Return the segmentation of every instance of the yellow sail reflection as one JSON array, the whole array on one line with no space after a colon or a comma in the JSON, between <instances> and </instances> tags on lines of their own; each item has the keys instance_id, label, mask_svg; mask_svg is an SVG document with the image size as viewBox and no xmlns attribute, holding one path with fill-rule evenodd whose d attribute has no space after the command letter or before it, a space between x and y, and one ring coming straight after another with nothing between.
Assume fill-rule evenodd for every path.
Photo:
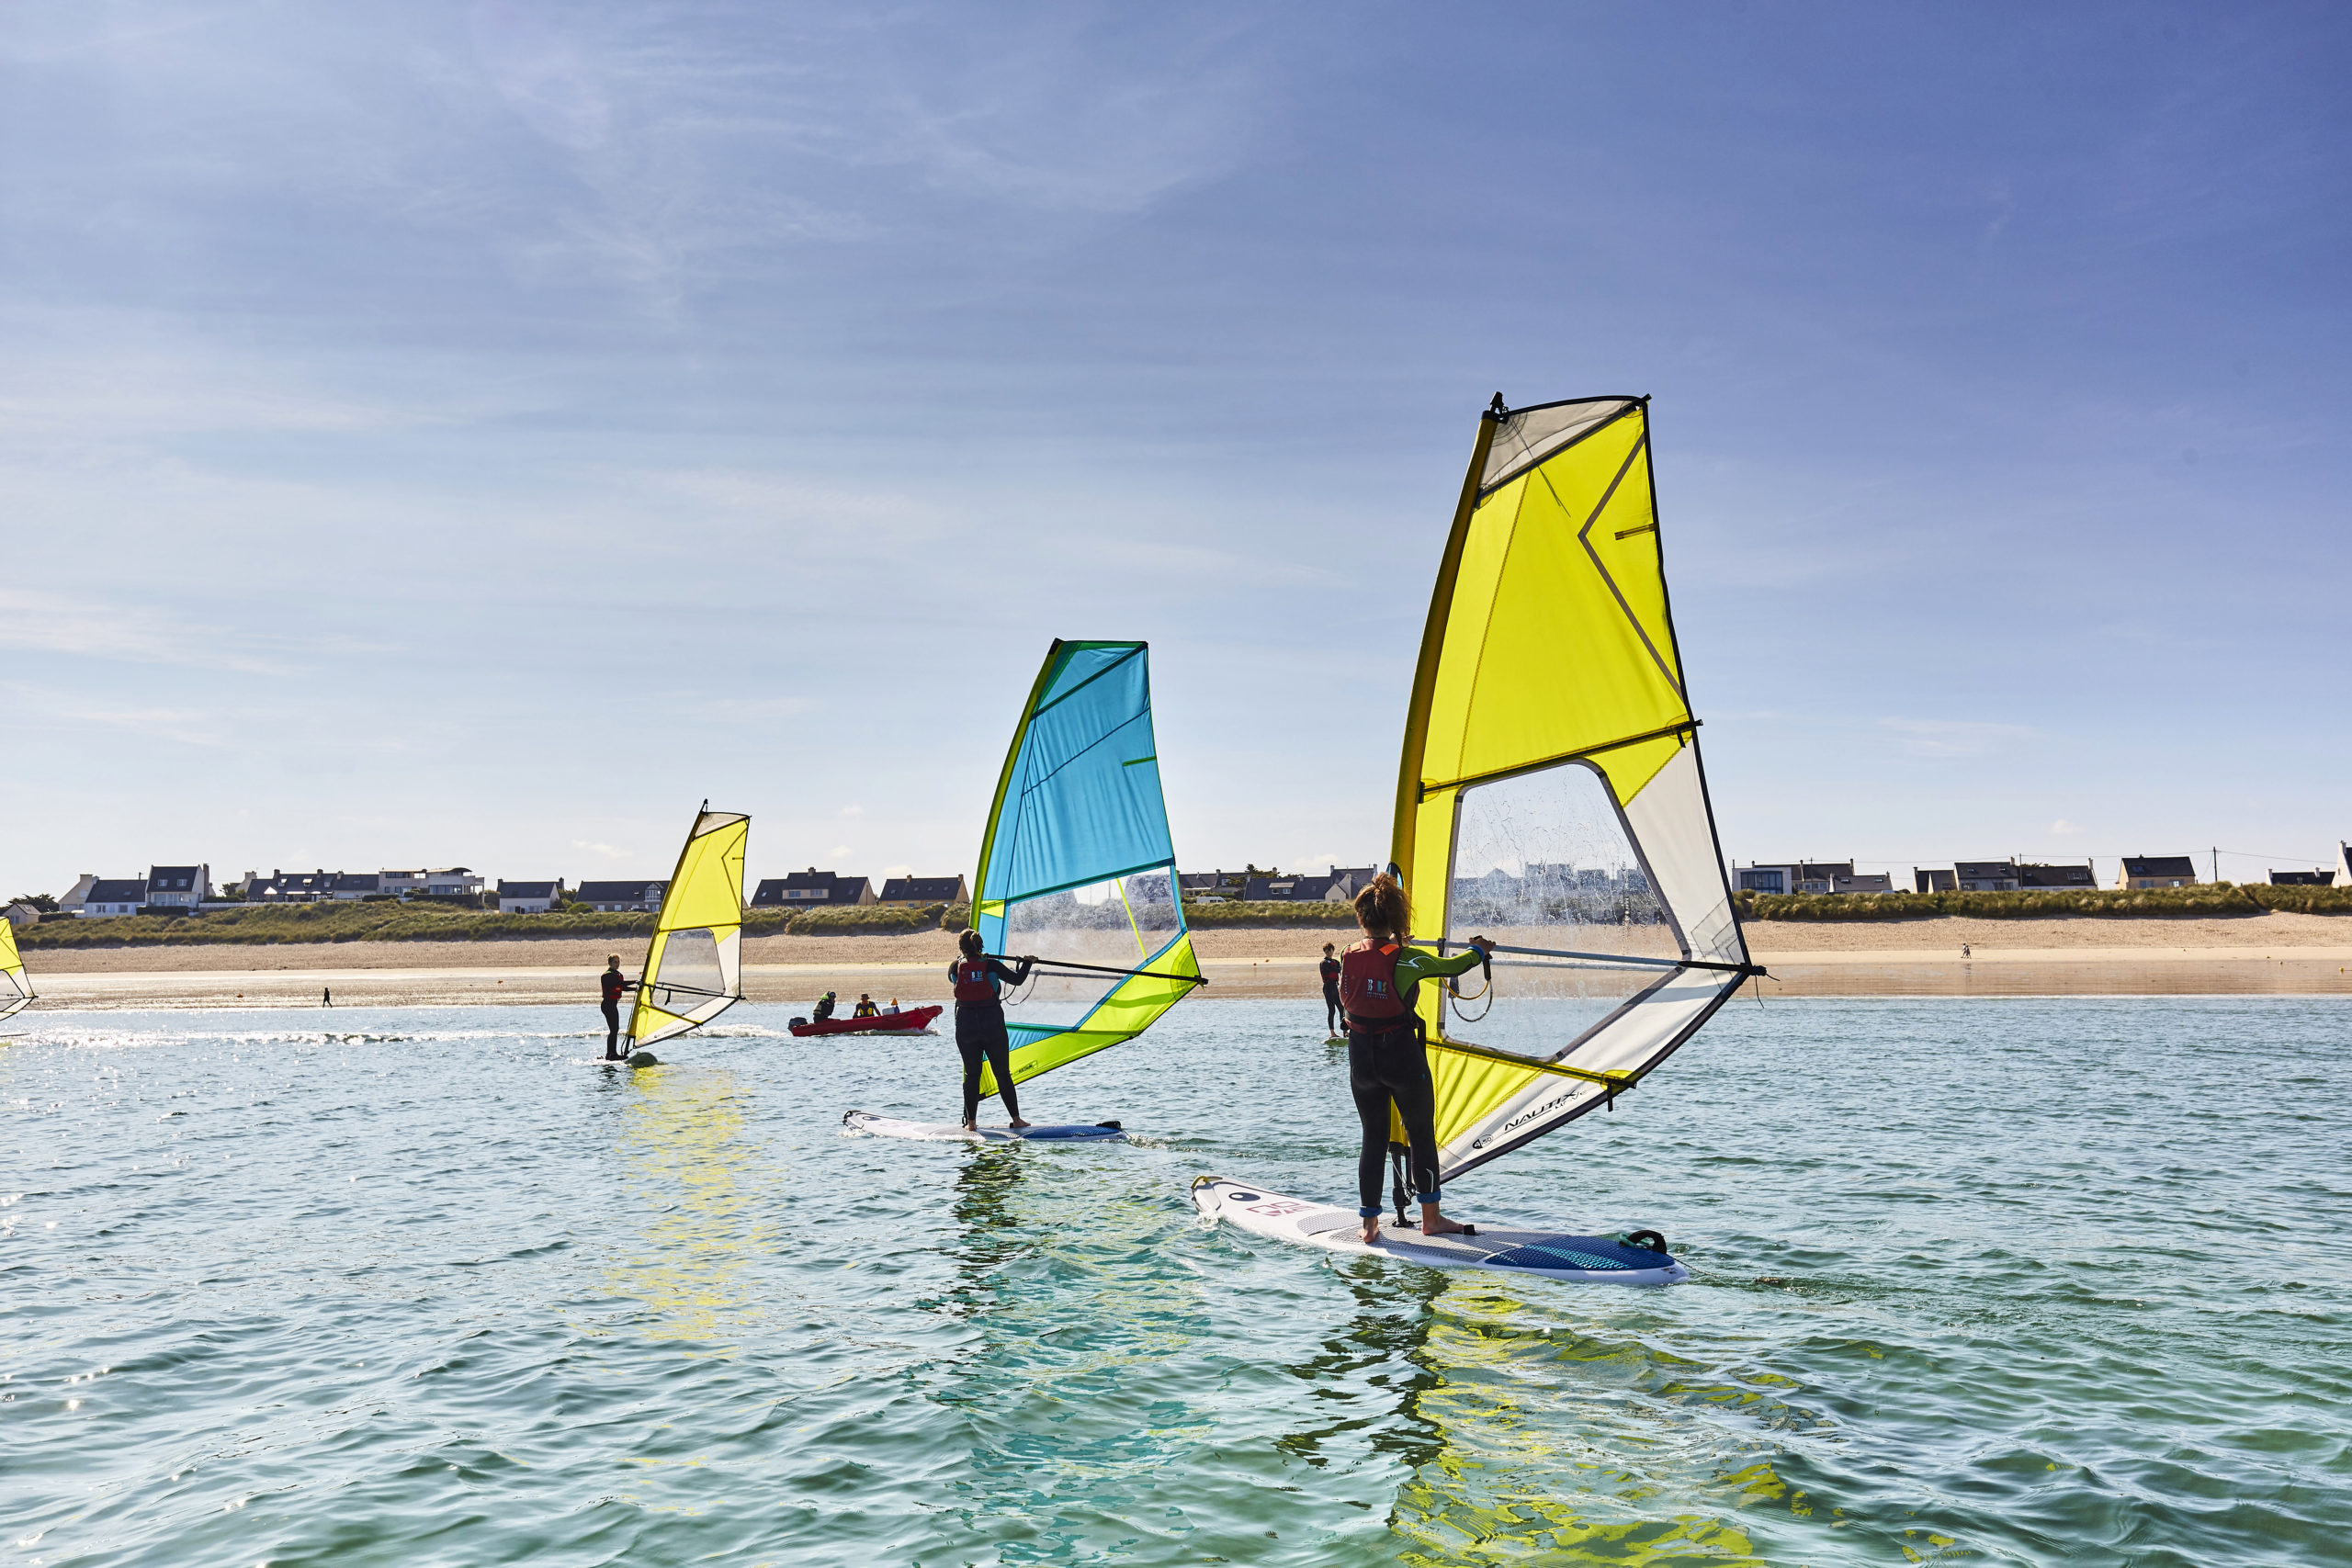
<instances>
[{"instance_id":1,"label":"yellow sail reflection","mask_svg":"<svg viewBox=\"0 0 2352 1568\"><path fill-rule=\"evenodd\" d=\"M734 1074L718 1068L673 1066L631 1076L617 1148L628 1177L626 1213L640 1217L637 1234L627 1239L606 1281L616 1294L638 1298L652 1310L652 1338L704 1341L707 1352L726 1353L758 1302L745 1271L748 1260L775 1251L771 1202L777 1186L760 1146L742 1136L749 1089Z\"/></svg>"},{"instance_id":2,"label":"yellow sail reflection","mask_svg":"<svg viewBox=\"0 0 2352 1568\"><path fill-rule=\"evenodd\" d=\"M1405 1409L1427 1440L1395 1450L1413 1470L1394 1500L1387 1525L1398 1542L1398 1562L1420 1568L1464 1568L1532 1562L1636 1564L1648 1568L1762 1568L1766 1561L1742 1516L1760 1507L1803 1517L1812 1505L1774 1472L1775 1442L1677 1417L1678 1404L1742 1404L1770 1427L1816 1423L1815 1416L1785 1405L1768 1389L1787 1380L1750 1371L1736 1383L1633 1337L1567 1327L1558 1314L1447 1280L1409 1331L1419 1341L1403 1352L1419 1371L1407 1385ZM1393 1298L1366 1296L1366 1322L1393 1334L1399 1325Z\"/></svg>"}]
</instances>

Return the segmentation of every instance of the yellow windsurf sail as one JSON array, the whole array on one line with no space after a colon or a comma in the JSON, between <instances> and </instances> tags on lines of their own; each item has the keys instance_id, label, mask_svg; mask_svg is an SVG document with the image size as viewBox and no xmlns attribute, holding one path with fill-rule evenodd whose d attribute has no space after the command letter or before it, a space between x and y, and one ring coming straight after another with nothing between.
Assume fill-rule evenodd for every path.
<instances>
[{"instance_id":1,"label":"yellow windsurf sail","mask_svg":"<svg viewBox=\"0 0 2352 1568\"><path fill-rule=\"evenodd\" d=\"M13 924L5 919L0 919L0 1021L11 1017L28 1004L34 998L15 935Z\"/></svg>"},{"instance_id":2,"label":"yellow windsurf sail","mask_svg":"<svg viewBox=\"0 0 2352 1568\"><path fill-rule=\"evenodd\" d=\"M1408 711L1392 844L1420 945L1455 952L1475 933L1498 944L1487 989L1473 976L1419 988L1435 1085L1442 1179L1452 1179L1615 1099L1685 1042L1753 972L1723 869L1667 593L1651 472L1646 399L1615 397L1507 410L1498 397L1485 415L1433 595Z\"/></svg>"},{"instance_id":3,"label":"yellow windsurf sail","mask_svg":"<svg viewBox=\"0 0 2352 1568\"><path fill-rule=\"evenodd\" d=\"M741 998L741 934L744 863L749 827L747 815L709 811L707 802L688 837L664 896L639 980L628 1034L633 1046L642 1046L691 1031L711 1021Z\"/></svg>"}]
</instances>

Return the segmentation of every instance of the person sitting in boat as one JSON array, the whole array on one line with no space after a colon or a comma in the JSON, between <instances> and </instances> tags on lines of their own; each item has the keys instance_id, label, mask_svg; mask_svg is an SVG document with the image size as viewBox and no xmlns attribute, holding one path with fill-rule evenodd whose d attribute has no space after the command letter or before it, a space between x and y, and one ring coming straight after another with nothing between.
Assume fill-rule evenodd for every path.
<instances>
[{"instance_id":1,"label":"person sitting in boat","mask_svg":"<svg viewBox=\"0 0 2352 1568\"><path fill-rule=\"evenodd\" d=\"M1010 1069L1009 1034L1001 998L1001 985L1018 986L1026 981L1036 960L1023 956L1010 969L1001 960L986 954L979 932L967 927L957 938L961 956L949 969L956 1006L956 1039L964 1066L962 1126L976 1131L982 1062L992 1070L1012 1129L1023 1129L1031 1124L1022 1118Z\"/></svg>"},{"instance_id":2,"label":"person sitting in boat","mask_svg":"<svg viewBox=\"0 0 2352 1568\"><path fill-rule=\"evenodd\" d=\"M1340 987L1347 1029L1351 1091L1363 1130L1358 1168L1362 1241L1370 1246L1379 1243L1383 1178L1392 1131L1391 1106L1406 1131L1414 1195L1420 1207L1422 1235L1460 1234L1465 1227L1441 1213L1434 1088L1415 1003L1419 982L1456 975L1487 961L1489 944L1485 937L1472 937L1470 951L1451 957L1405 945L1411 918L1405 894L1393 876L1382 873L1354 898L1355 914L1366 939L1349 949L1341 961Z\"/></svg>"},{"instance_id":3,"label":"person sitting in boat","mask_svg":"<svg viewBox=\"0 0 2352 1568\"><path fill-rule=\"evenodd\" d=\"M834 1013L836 1003L835 992L828 990L819 998L813 1010L813 1021L823 1021L831 1019Z\"/></svg>"},{"instance_id":4,"label":"person sitting in boat","mask_svg":"<svg viewBox=\"0 0 2352 1568\"><path fill-rule=\"evenodd\" d=\"M860 1019L876 1017L879 1013L879 1010L871 998L870 994L861 993L859 999L854 1009L852 1017Z\"/></svg>"}]
</instances>

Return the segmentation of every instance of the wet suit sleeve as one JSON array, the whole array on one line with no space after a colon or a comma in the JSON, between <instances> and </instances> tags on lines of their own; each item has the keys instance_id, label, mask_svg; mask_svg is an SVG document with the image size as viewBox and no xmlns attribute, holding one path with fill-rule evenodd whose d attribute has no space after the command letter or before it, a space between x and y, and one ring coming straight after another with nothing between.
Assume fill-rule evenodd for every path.
<instances>
[{"instance_id":1,"label":"wet suit sleeve","mask_svg":"<svg viewBox=\"0 0 2352 1568\"><path fill-rule=\"evenodd\" d=\"M1008 969L1000 960L990 959L989 963L989 971L998 981L1006 986L1017 987L1028 978L1032 965L1028 959L1020 960L1016 970Z\"/></svg>"},{"instance_id":2,"label":"wet suit sleeve","mask_svg":"<svg viewBox=\"0 0 2352 1568\"><path fill-rule=\"evenodd\" d=\"M1470 948L1458 954L1443 956L1417 948L1408 948L1399 954L1395 968L1400 991L1408 983L1417 984L1423 980L1462 974L1482 963L1482 955L1476 948Z\"/></svg>"}]
</instances>

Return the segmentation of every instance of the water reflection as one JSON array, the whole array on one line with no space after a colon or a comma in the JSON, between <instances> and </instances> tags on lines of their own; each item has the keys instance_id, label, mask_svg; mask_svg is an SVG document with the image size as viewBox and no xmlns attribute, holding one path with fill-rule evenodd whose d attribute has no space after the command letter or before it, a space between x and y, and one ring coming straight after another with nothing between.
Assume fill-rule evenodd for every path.
<instances>
[{"instance_id":1,"label":"water reflection","mask_svg":"<svg viewBox=\"0 0 2352 1568\"><path fill-rule=\"evenodd\" d=\"M1340 1267L1358 1311L1295 1371L1341 1405L1331 1418L1285 1435L1279 1446L1309 1465L1344 1464L1368 1451L1406 1467L1385 1519L1399 1562L1432 1568L1510 1563L1740 1564L1763 1562L1753 1529L1761 1512L1807 1516L1811 1505L1775 1471L1781 1433L1817 1427L1818 1416L1785 1403L1794 1385L1767 1371L1729 1375L1657 1348L1636 1334L1580 1323L1566 1302L1521 1300L1468 1279L1369 1264ZM1375 1392L1384 1409L1363 1408L1364 1393Z\"/></svg>"},{"instance_id":2,"label":"water reflection","mask_svg":"<svg viewBox=\"0 0 2352 1568\"><path fill-rule=\"evenodd\" d=\"M616 1145L621 1173L614 1193L586 1195L635 1222L635 1235L624 1240L607 1280L614 1293L637 1298L650 1310L645 1330L653 1338L704 1341L710 1350L732 1349L729 1340L745 1331L756 1300L745 1274L754 1259L776 1249L772 1215L781 1185L763 1172L763 1151L743 1136L750 1089L723 1068L666 1066L613 1076L610 1091L619 1124Z\"/></svg>"}]
</instances>

